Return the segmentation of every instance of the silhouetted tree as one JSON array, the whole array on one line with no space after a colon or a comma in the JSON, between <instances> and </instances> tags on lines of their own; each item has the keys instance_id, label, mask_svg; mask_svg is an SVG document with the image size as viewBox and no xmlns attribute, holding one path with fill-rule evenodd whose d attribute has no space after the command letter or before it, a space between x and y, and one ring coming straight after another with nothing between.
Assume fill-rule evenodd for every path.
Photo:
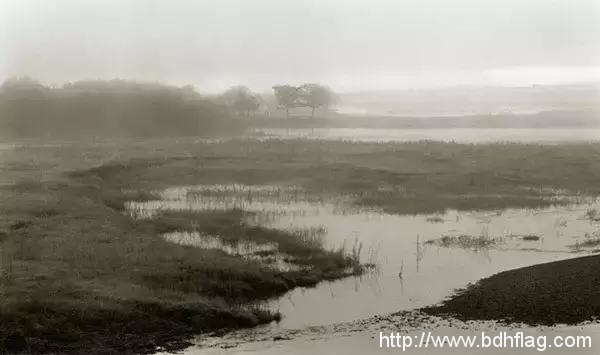
<instances>
[{"instance_id":1,"label":"silhouetted tree","mask_svg":"<svg viewBox=\"0 0 600 355\"><path fill-rule=\"evenodd\" d=\"M310 107L312 110L310 115L314 118L315 109L323 107L328 107L333 104L335 100L335 96L331 90L327 87L319 84L313 83L304 84L298 88L299 94L299 101L302 106Z\"/></svg>"},{"instance_id":2,"label":"silhouetted tree","mask_svg":"<svg viewBox=\"0 0 600 355\"><path fill-rule=\"evenodd\" d=\"M289 109L299 106L299 100L300 96L299 88L289 85L278 85L273 87L275 97L276 97L279 107L285 109L286 113L286 119L289 119Z\"/></svg>"}]
</instances>

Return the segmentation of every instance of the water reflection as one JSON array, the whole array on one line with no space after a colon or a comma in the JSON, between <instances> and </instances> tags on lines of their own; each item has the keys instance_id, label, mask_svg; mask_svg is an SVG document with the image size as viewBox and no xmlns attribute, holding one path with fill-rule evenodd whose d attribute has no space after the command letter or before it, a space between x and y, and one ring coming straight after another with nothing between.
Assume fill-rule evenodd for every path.
<instances>
[{"instance_id":1,"label":"water reflection","mask_svg":"<svg viewBox=\"0 0 600 355\"><path fill-rule=\"evenodd\" d=\"M577 256L574 245L578 245L580 250L587 251L600 227L598 222L586 217L589 211L600 207L597 201L538 209L510 209L494 212L466 212L449 210L444 215L389 215L373 209L365 210L349 206L343 196L332 200L312 196L295 186L200 185L168 189L162 192L163 200L127 203L128 211L134 218L150 218L161 210L221 210L237 208L253 212L248 218L248 223L292 231L315 229L323 235L325 247L335 249L343 245L350 246L357 240L364 245L360 256L363 262L375 263L377 267L364 275L323 283L314 288L292 290L281 298L268 302L267 306L280 311L284 319L278 324L270 325L275 329L291 329L364 319L374 315L412 309L440 302L455 290L482 278L504 270Z\"/></svg>"}]
</instances>

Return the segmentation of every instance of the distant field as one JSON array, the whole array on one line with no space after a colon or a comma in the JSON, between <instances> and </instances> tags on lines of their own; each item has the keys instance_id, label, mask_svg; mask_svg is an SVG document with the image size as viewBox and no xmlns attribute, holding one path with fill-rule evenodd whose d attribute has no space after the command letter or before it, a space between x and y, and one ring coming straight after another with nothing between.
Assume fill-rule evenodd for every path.
<instances>
[{"instance_id":1,"label":"distant field","mask_svg":"<svg viewBox=\"0 0 600 355\"><path fill-rule=\"evenodd\" d=\"M449 115L428 115L422 116L374 114L358 114L354 115L338 114L334 112L322 113L316 118L311 118L305 114L293 116L289 119L279 116L267 118L255 117L251 123L251 127L268 128L385 128L443 129L466 128L591 128L600 128L600 110L597 108L550 110L535 111L531 113L492 113Z\"/></svg>"},{"instance_id":2,"label":"distant field","mask_svg":"<svg viewBox=\"0 0 600 355\"><path fill-rule=\"evenodd\" d=\"M460 210L542 206L571 202L574 196L600 194L600 144L569 144L553 146L513 144L469 145L427 142L395 144L330 142L233 140L216 143L187 139L55 144L0 149L2 167L0 195L0 239L2 254L2 291L0 348L9 352L27 349L37 352L77 353L89 349L119 352L150 351L157 345L180 348L190 334L220 329L253 325L275 319L279 316L263 309L239 306L246 302L280 294L298 285L313 285L320 280L345 276L351 262L342 253L300 243L284 233L244 226L239 211L198 215L166 214L154 220L135 221L122 213L125 201L154 199L153 190L179 185L208 184L290 184L303 187L309 194L325 198L343 195L353 205L411 214L437 212L450 208ZM312 255L308 260L314 268L310 273L266 271L256 264L213 251L170 244L159 237L160 233L194 224L241 239L265 238L283 243L293 255Z\"/></svg>"}]
</instances>

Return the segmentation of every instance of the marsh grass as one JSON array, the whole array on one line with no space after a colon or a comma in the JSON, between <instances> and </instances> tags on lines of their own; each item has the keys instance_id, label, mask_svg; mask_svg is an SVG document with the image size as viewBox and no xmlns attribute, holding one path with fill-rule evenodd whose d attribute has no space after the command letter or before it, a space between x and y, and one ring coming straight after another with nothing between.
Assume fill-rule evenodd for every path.
<instances>
[{"instance_id":1,"label":"marsh grass","mask_svg":"<svg viewBox=\"0 0 600 355\"><path fill-rule=\"evenodd\" d=\"M139 222L152 226L158 234L180 231L196 232L219 236L223 242L234 245L241 240L254 242L260 244L275 243L278 247L278 251L301 259L312 260L317 260L321 257L327 255L338 258L337 253L329 252L324 249L324 235L327 231L321 226L302 229L283 230L253 225L246 222L247 217L253 214L237 209L229 210L187 211L162 211L153 219ZM345 262L343 259L338 262Z\"/></svg>"},{"instance_id":2,"label":"marsh grass","mask_svg":"<svg viewBox=\"0 0 600 355\"><path fill-rule=\"evenodd\" d=\"M288 230L288 232L295 236L296 240L302 245L307 248L318 250L324 248L325 242L325 237L328 230L323 226L310 226L312 227L305 228Z\"/></svg>"},{"instance_id":3,"label":"marsh grass","mask_svg":"<svg viewBox=\"0 0 600 355\"><path fill-rule=\"evenodd\" d=\"M521 239L525 241L538 241L542 238L540 236L534 235L523 235L525 236L521 236Z\"/></svg>"},{"instance_id":4,"label":"marsh grass","mask_svg":"<svg viewBox=\"0 0 600 355\"><path fill-rule=\"evenodd\" d=\"M354 271L358 272L358 271L362 270L361 258L363 246L363 243L356 238L355 238L350 259L351 261L351 265Z\"/></svg>"},{"instance_id":5,"label":"marsh grass","mask_svg":"<svg viewBox=\"0 0 600 355\"><path fill-rule=\"evenodd\" d=\"M105 191L102 195L102 202L109 207L114 209L118 211L124 211L126 207L126 203L131 201L138 202L157 200L161 197L158 194L150 192L144 191L131 190L125 191Z\"/></svg>"},{"instance_id":6,"label":"marsh grass","mask_svg":"<svg viewBox=\"0 0 600 355\"><path fill-rule=\"evenodd\" d=\"M442 217L438 216L430 216L426 218L426 221L429 223L444 223L444 219Z\"/></svg>"},{"instance_id":7,"label":"marsh grass","mask_svg":"<svg viewBox=\"0 0 600 355\"><path fill-rule=\"evenodd\" d=\"M600 231L589 234L591 233L586 233L583 241L577 241L576 244L572 245L571 244L571 248L577 251L583 250L587 250L596 248L600 246Z\"/></svg>"},{"instance_id":8,"label":"marsh grass","mask_svg":"<svg viewBox=\"0 0 600 355\"><path fill-rule=\"evenodd\" d=\"M465 235L453 236L444 236L438 239L429 240L424 243L429 244L445 247L456 247L472 249L478 249L494 247L502 240L498 238L492 238L485 234L478 236Z\"/></svg>"},{"instance_id":9,"label":"marsh grass","mask_svg":"<svg viewBox=\"0 0 600 355\"><path fill-rule=\"evenodd\" d=\"M590 220L591 221L596 221L594 222L600 221L600 211L596 210L598 209L592 208L594 209L588 209L585 214L585 218Z\"/></svg>"},{"instance_id":10,"label":"marsh grass","mask_svg":"<svg viewBox=\"0 0 600 355\"><path fill-rule=\"evenodd\" d=\"M278 313L259 309L239 310L244 303L279 295L297 286L313 286L322 279L334 279L348 274L346 268L349 261L343 256L321 249L318 235L324 231L317 228L299 235L244 224L244 212L237 210L201 213L167 213L154 220L136 221L106 203L105 197L119 192L85 188L76 184L54 189L45 188L28 191L1 190L2 204L1 230L5 231L0 241L3 303L1 309L3 321L0 325L0 349L14 351L27 347L38 352L73 352L71 345L106 348L121 345L120 351L135 349L152 342L167 343L171 340L183 339L194 332L226 327L250 326L279 319ZM257 261L240 259L220 252L176 245L160 238L163 232L186 229L218 233L232 243L241 240L253 240L261 243L274 242L302 265L311 266L311 272L281 272L267 268ZM81 332L80 327L105 327L102 321L121 322L127 339L115 338L113 334L100 335L96 332ZM150 319L156 328L134 327L141 319ZM165 309L180 308L189 318L175 317ZM55 331L58 327L66 334L59 338ZM46 310L43 316L37 313L40 307ZM37 324L33 333L27 324ZM156 311L168 317L162 321ZM133 196L127 192L120 201ZM52 209L56 213L38 213ZM77 308L77 317L69 316ZM181 332L175 335L170 329L177 329Z\"/></svg>"},{"instance_id":11,"label":"marsh grass","mask_svg":"<svg viewBox=\"0 0 600 355\"><path fill-rule=\"evenodd\" d=\"M101 179L103 183L119 186L123 183L147 190L177 185L218 184L264 185L285 183L303 188L307 194L328 196L344 194L354 197L354 203L360 206L381 208L390 213L439 213L449 208L460 210L497 210L509 207L533 208L571 202L564 194L575 195L581 193L598 194L600 190L592 177L600 174L600 168L593 162L600 158L600 149L595 144L566 144L559 146L515 144L492 144L478 145L426 142L404 143L356 143L317 141L311 142L270 140L265 142L235 141L212 145L200 144L186 148L191 156L174 159L137 159L122 163L110 164L74 174L79 178ZM381 189L382 186L402 186L402 189ZM570 169L555 169L559 164Z\"/></svg>"},{"instance_id":12,"label":"marsh grass","mask_svg":"<svg viewBox=\"0 0 600 355\"><path fill-rule=\"evenodd\" d=\"M254 185L285 184L301 187L309 197L349 196L349 204L396 213L440 213L449 208L461 210L483 209L496 210L508 207L535 207L563 203L562 198L551 198L543 187L559 189L572 194L599 194L600 145L589 144L550 146L513 144L468 145L425 142L395 144L369 143L235 140L212 144L194 139L160 140L62 144L3 151L3 170L0 191L0 221L3 280L0 331L0 352L67 353L142 353L156 350L156 345L180 349L193 333L253 325L277 319L277 314L240 308L244 304L280 295L297 286L312 286L320 281L352 274L362 252L360 244L328 251L322 248L318 230L303 235L246 224L242 210L233 210L198 213L165 213L152 220L134 220L123 212L125 202L153 200L158 197L149 192L175 186L205 184L231 184ZM311 266L311 271L280 272L263 267L260 262L238 258L219 251L177 245L160 238L163 233L184 230L219 235L233 243L242 239L259 243L276 242L280 251L294 256L296 264ZM380 189L383 185L403 188Z\"/></svg>"}]
</instances>

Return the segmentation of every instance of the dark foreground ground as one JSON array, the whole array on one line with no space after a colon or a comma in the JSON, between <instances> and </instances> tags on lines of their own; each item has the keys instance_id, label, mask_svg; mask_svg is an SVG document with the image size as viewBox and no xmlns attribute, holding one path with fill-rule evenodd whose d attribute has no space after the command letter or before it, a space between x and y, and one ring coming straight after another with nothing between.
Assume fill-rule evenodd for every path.
<instances>
[{"instance_id":1,"label":"dark foreground ground","mask_svg":"<svg viewBox=\"0 0 600 355\"><path fill-rule=\"evenodd\" d=\"M574 324L600 317L600 255L585 257L543 264L507 271L482 280L460 292L455 296L443 302L440 306L425 308L425 312L435 315L450 315L463 320L499 320L537 325Z\"/></svg>"},{"instance_id":2,"label":"dark foreground ground","mask_svg":"<svg viewBox=\"0 0 600 355\"><path fill-rule=\"evenodd\" d=\"M153 190L176 185L203 184L292 184L303 187L307 193L324 198L344 195L351 204L381 209L391 213L430 213L448 209L499 209L509 207L533 207L570 202L564 195L583 194L597 195L600 191L600 145L582 144L551 146L494 144L490 145L468 145L425 142L396 144L361 144L337 142L267 141L230 141L214 143L190 140L173 140L26 145L0 150L0 247L1 255L0 352L61 353L134 353L155 351L158 346L171 349L182 348L193 334L249 326L276 320L279 315L247 303L276 296L298 286L312 286L321 280L342 277L356 271L356 260L349 259L343 250L325 250L317 243L307 243L286 232L248 226L240 210L195 214L163 214L152 220L133 220L123 213L124 201L154 199ZM307 272L282 272L265 269L260 264L227 255L219 251L186 247L166 242L159 236L168 230L197 230L224 235L228 240L273 241L312 269ZM581 318L599 313L585 297L593 294L597 278L588 278L589 272L557 282L560 272L534 273L545 277L531 284L563 285L562 294L579 296L569 297L570 309L586 309ZM500 298L497 314L502 314L510 298Z\"/></svg>"}]
</instances>

